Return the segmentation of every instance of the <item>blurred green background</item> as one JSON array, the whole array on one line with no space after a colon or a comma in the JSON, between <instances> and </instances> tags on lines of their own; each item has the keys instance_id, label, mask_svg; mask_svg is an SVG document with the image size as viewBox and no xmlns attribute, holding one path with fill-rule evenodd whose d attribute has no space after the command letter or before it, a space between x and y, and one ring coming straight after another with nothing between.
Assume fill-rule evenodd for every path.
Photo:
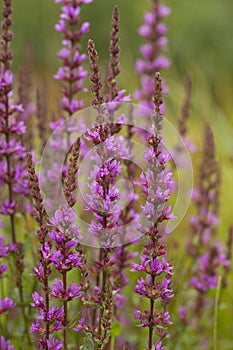
<instances>
[{"instance_id":1,"label":"blurred green background","mask_svg":"<svg viewBox=\"0 0 233 350\"><path fill-rule=\"evenodd\" d=\"M166 20L169 26L170 56L180 75L187 71L191 71L197 67L201 70L208 81L217 102L221 103L222 99L226 102L229 92L221 90L223 87L232 86L233 80L233 23L232 19L233 9L233 0L199 0L191 1L183 0L175 1L167 0L166 4L172 8L171 16ZM137 34L137 29L141 22L143 13L150 8L150 0L95 0L91 5L83 6L82 15L83 20L88 20L91 24L91 30L84 43L85 48L88 37L93 38L96 42L102 61L107 59L108 51L107 51L112 8L116 3L119 7L121 14L121 25L122 49L121 56L123 71L122 79L129 89L134 89L129 85L134 75L134 62L138 54L138 46L141 40ZM14 6L14 25L16 36L14 43L15 65L22 60L24 43L26 39L32 43L34 52L34 60L38 69L55 71L58 62L54 59L56 52L60 46L60 35L53 30L54 25L58 19L60 4L54 4L53 0L13 0ZM227 103L232 103L231 99Z\"/></svg>"}]
</instances>

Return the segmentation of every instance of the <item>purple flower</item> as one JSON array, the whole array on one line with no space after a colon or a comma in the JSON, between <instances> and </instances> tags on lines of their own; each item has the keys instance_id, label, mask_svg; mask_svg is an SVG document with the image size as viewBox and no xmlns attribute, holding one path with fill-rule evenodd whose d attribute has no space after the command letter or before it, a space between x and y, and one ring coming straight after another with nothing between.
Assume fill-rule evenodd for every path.
<instances>
[{"instance_id":1,"label":"purple flower","mask_svg":"<svg viewBox=\"0 0 233 350\"><path fill-rule=\"evenodd\" d=\"M6 297L5 299L0 299L0 314L1 314L7 311L15 306L15 304L10 298Z\"/></svg>"},{"instance_id":2,"label":"purple flower","mask_svg":"<svg viewBox=\"0 0 233 350\"><path fill-rule=\"evenodd\" d=\"M169 10L171 9L166 6L162 4L160 4L158 8L158 14L160 17L164 17L169 16L169 15L171 11Z\"/></svg>"},{"instance_id":3,"label":"purple flower","mask_svg":"<svg viewBox=\"0 0 233 350\"><path fill-rule=\"evenodd\" d=\"M12 345L10 345L10 340L6 341L2 335L0 338L0 349L3 350L14 350L14 346Z\"/></svg>"},{"instance_id":4,"label":"purple flower","mask_svg":"<svg viewBox=\"0 0 233 350\"><path fill-rule=\"evenodd\" d=\"M62 349L63 345L63 342L60 341L53 337L52 337L51 341L47 340L47 343L48 349L53 350L58 350Z\"/></svg>"},{"instance_id":5,"label":"purple flower","mask_svg":"<svg viewBox=\"0 0 233 350\"><path fill-rule=\"evenodd\" d=\"M0 277L8 268L8 266L4 264L0 265Z\"/></svg>"},{"instance_id":6,"label":"purple flower","mask_svg":"<svg viewBox=\"0 0 233 350\"><path fill-rule=\"evenodd\" d=\"M79 226L75 225L76 215L75 211L67 206L66 206L61 209L56 210L54 217L50 219L50 224L53 225L56 229L51 232L50 237L58 243L62 243L61 242L64 238L66 234L71 238L73 238L76 240L81 238L81 236L78 230Z\"/></svg>"},{"instance_id":7,"label":"purple flower","mask_svg":"<svg viewBox=\"0 0 233 350\"><path fill-rule=\"evenodd\" d=\"M38 318L34 321L36 322L31 324L33 325L30 327L30 333L37 332L41 332L44 330L40 327L40 323Z\"/></svg>"},{"instance_id":8,"label":"purple flower","mask_svg":"<svg viewBox=\"0 0 233 350\"><path fill-rule=\"evenodd\" d=\"M81 46L80 43L82 38L89 30L90 25L86 22L82 23L79 29L80 19L81 5L91 3L91 0L81 0L77 2L73 2L69 0L65 0L61 1L55 1L55 3L61 2L63 5L61 9L60 20L55 26L55 30L62 33L63 37L63 48L59 51L57 56L62 60L62 67L58 68L57 74L53 77L63 82L63 95L60 101L61 106L64 111L71 115L79 109L83 108L84 104L82 100L77 100L75 97L78 93L85 90L83 86L84 79L87 77L87 73L82 66L82 62L86 59L85 55L80 53Z\"/></svg>"},{"instance_id":9,"label":"purple flower","mask_svg":"<svg viewBox=\"0 0 233 350\"><path fill-rule=\"evenodd\" d=\"M147 238L141 258L140 264L132 263L133 269L130 271L140 271L146 275L139 278L135 289L136 293L150 300L150 306L149 310L141 311L137 310L135 313L135 318L140 320L140 328L149 327L148 349L152 349L154 343L153 336L153 331L155 327L161 339L167 336L166 325L171 324L170 315L166 310L166 306L170 301L173 296L173 292L170 286L173 267L165 259L166 251L160 231L160 223L174 218L170 213L171 209L167 204L171 194L171 173L166 170L166 163L170 158L168 154L164 152L162 144L162 126L163 116L161 112L162 98L162 82L159 73L156 73L154 94L155 114L153 118L154 135L151 136L148 141L148 149L144 156L147 166L146 172L141 174L141 181L134 182L141 187L146 202L143 206L143 212L146 218L143 229L139 225L139 231L143 232ZM160 314L154 310L154 300L159 299L164 311ZM156 348L163 349L161 340L156 342Z\"/></svg>"},{"instance_id":10,"label":"purple flower","mask_svg":"<svg viewBox=\"0 0 233 350\"><path fill-rule=\"evenodd\" d=\"M71 283L69 288L65 290L63 286L63 282L61 280L55 279L55 285L53 286L51 286L52 293L52 297L55 298L69 301L74 299L75 298L80 298L82 295L81 291L81 287L76 285L75 283Z\"/></svg>"},{"instance_id":11,"label":"purple flower","mask_svg":"<svg viewBox=\"0 0 233 350\"><path fill-rule=\"evenodd\" d=\"M4 203L0 205L0 214L5 215L9 215L13 214L16 206L16 202L15 201L11 202L10 201L8 198L6 199L5 199Z\"/></svg>"},{"instance_id":12,"label":"purple flower","mask_svg":"<svg viewBox=\"0 0 233 350\"><path fill-rule=\"evenodd\" d=\"M182 323L186 323L187 315L187 308L184 306L183 306L179 308L179 317Z\"/></svg>"},{"instance_id":13,"label":"purple flower","mask_svg":"<svg viewBox=\"0 0 233 350\"><path fill-rule=\"evenodd\" d=\"M161 341L157 341L159 342L156 342L155 346L155 350L165 350L165 348L163 346Z\"/></svg>"},{"instance_id":14,"label":"purple flower","mask_svg":"<svg viewBox=\"0 0 233 350\"><path fill-rule=\"evenodd\" d=\"M74 331L79 332L81 330L85 329L85 322L84 318L81 318L78 323L78 325L76 325L73 329Z\"/></svg>"},{"instance_id":15,"label":"purple flower","mask_svg":"<svg viewBox=\"0 0 233 350\"><path fill-rule=\"evenodd\" d=\"M167 45L167 39L165 35L167 31L167 26L162 22L164 17L168 16L170 12L170 8L158 3L154 4L153 2L150 12L146 13L144 17L144 23L140 27L138 31L139 35L146 39L146 43L140 47L140 52L143 57L136 61L136 69L140 76L140 89L135 92L135 97L139 102L139 103L148 108L153 109L153 104L152 100L153 92L153 77L156 71L159 71L163 69L167 69L170 65L170 61L163 55L161 53L166 49ZM165 89L163 86L163 91L165 94Z\"/></svg>"},{"instance_id":16,"label":"purple flower","mask_svg":"<svg viewBox=\"0 0 233 350\"><path fill-rule=\"evenodd\" d=\"M34 302L30 304L32 305L32 306L40 308L43 308L44 298L40 296L37 292L34 292L32 295Z\"/></svg>"}]
</instances>

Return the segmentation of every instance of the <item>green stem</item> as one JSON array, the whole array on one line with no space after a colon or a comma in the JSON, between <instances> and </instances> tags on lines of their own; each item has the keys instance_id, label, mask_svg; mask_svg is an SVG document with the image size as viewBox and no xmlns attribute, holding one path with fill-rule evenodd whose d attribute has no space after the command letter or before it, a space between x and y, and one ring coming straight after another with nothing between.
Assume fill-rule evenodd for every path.
<instances>
[{"instance_id":1,"label":"green stem","mask_svg":"<svg viewBox=\"0 0 233 350\"><path fill-rule=\"evenodd\" d=\"M219 307L220 295L222 283L222 277L221 274L218 278L218 282L217 287L215 300L214 309L214 318L213 335L213 350L217 350L217 339L218 333L217 335L218 319L218 315Z\"/></svg>"},{"instance_id":2,"label":"green stem","mask_svg":"<svg viewBox=\"0 0 233 350\"><path fill-rule=\"evenodd\" d=\"M67 344L67 325L68 321L67 314L68 313L67 306L67 300L64 300L63 304L64 308L64 315L63 324L64 328L63 333L63 342L64 350L66 350L68 349ZM67 273L65 270L63 273L63 286L65 293L67 290Z\"/></svg>"},{"instance_id":3,"label":"green stem","mask_svg":"<svg viewBox=\"0 0 233 350\"><path fill-rule=\"evenodd\" d=\"M115 348L115 336L111 336L110 349L110 350L114 350Z\"/></svg>"}]
</instances>

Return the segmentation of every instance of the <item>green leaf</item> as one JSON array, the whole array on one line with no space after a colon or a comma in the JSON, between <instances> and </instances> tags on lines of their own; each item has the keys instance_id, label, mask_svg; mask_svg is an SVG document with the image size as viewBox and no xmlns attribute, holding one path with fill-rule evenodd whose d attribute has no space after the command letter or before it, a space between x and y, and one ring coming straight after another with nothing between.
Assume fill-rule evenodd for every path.
<instances>
[{"instance_id":1,"label":"green leaf","mask_svg":"<svg viewBox=\"0 0 233 350\"><path fill-rule=\"evenodd\" d=\"M71 320L67 326L67 328L70 328L74 326L76 322L79 318L79 315L76 316Z\"/></svg>"},{"instance_id":2,"label":"green leaf","mask_svg":"<svg viewBox=\"0 0 233 350\"><path fill-rule=\"evenodd\" d=\"M218 333L218 315L219 309L220 293L222 285L222 278L221 274L218 278L218 283L216 293L215 303L214 308L214 319L213 336L213 349L216 350L217 350L217 346L218 336L217 331Z\"/></svg>"},{"instance_id":3,"label":"green leaf","mask_svg":"<svg viewBox=\"0 0 233 350\"><path fill-rule=\"evenodd\" d=\"M122 327L119 323L115 322L112 324L111 335L111 336L115 337L119 336L122 332Z\"/></svg>"},{"instance_id":4,"label":"green leaf","mask_svg":"<svg viewBox=\"0 0 233 350\"><path fill-rule=\"evenodd\" d=\"M95 350L94 344L92 340L89 338L84 338L83 345L83 350Z\"/></svg>"}]
</instances>

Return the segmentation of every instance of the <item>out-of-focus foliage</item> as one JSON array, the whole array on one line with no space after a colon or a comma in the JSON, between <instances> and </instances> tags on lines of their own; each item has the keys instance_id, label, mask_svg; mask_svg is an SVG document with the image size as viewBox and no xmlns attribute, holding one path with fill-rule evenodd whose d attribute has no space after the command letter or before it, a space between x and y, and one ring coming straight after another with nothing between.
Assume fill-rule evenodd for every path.
<instances>
[{"instance_id":1,"label":"out-of-focus foliage","mask_svg":"<svg viewBox=\"0 0 233 350\"><path fill-rule=\"evenodd\" d=\"M199 0L194 1L180 0L178 1L165 1L172 9L172 14L168 20L171 56L175 64L181 73L198 64L207 76L209 81L213 82L217 79L221 79L222 75L226 78L233 76L233 48L232 41L233 23L232 19L233 7L233 0L207 0L203 1ZM54 65L54 55L59 45L58 35L54 32L53 27L57 20L59 11L59 4L55 5L53 0L14 0L14 26L17 39L14 44L16 63L22 58L22 48L26 38L33 43L35 53L34 57L38 67ZM125 72L132 71L135 58L138 53L139 36L137 34L137 28L140 24L143 13L150 7L150 0L95 0L91 5L83 8L83 19L90 21L92 31L88 34L95 40L102 59L106 60L108 54L107 50L112 8L116 3L119 7L121 14L122 61Z\"/></svg>"}]
</instances>

